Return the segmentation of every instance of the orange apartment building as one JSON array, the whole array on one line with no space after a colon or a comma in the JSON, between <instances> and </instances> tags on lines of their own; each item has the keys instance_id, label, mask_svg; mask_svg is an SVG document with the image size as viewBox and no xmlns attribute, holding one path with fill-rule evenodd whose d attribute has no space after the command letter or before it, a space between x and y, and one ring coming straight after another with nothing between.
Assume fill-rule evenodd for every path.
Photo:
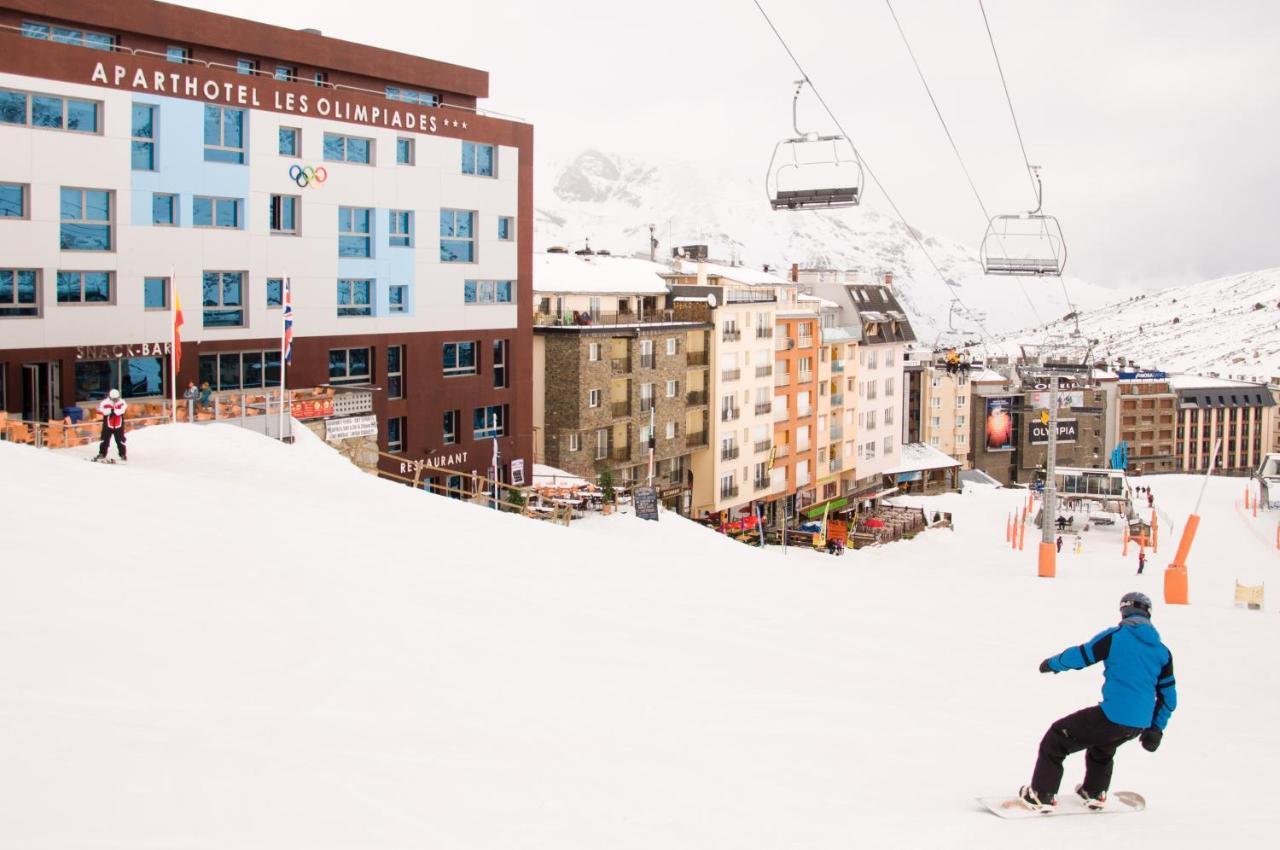
<instances>
[{"instance_id":1,"label":"orange apartment building","mask_svg":"<svg viewBox=\"0 0 1280 850\"><path fill-rule=\"evenodd\" d=\"M818 462L819 438L818 432L821 337L818 327L819 317L812 312L794 307L780 309L776 320L774 374L774 451L772 473L776 489L789 496L795 494L796 508L802 509L816 501L816 481L820 474Z\"/></svg>"}]
</instances>

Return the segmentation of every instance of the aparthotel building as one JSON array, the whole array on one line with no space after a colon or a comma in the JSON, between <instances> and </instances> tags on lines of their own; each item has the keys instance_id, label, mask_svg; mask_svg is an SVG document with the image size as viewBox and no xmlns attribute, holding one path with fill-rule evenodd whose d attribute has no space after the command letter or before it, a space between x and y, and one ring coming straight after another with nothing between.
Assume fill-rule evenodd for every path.
<instances>
[{"instance_id":1,"label":"aparthotel building","mask_svg":"<svg viewBox=\"0 0 1280 850\"><path fill-rule=\"evenodd\" d=\"M1170 375L1167 381L1177 397L1176 426L1174 434L1178 470L1192 472L1208 469L1215 441L1220 443L1215 468L1225 473L1250 474L1257 468L1272 438L1267 429L1274 428L1276 400L1268 384L1190 375Z\"/></svg>"},{"instance_id":2,"label":"aparthotel building","mask_svg":"<svg viewBox=\"0 0 1280 850\"><path fill-rule=\"evenodd\" d=\"M532 127L476 109L489 90L487 73L323 36L146 0L36 2L0 0L0 407L26 419L62 418L64 408L95 403L113 386L132 399L166 398L172 383L207 382L216 394L279 386L283 283L290 280L296 332L287 381L291 387L328 385L372 387L383 451L465 472L486 470L496 436L504 463L532 459L531 337ZM167 354L174 302L180 299L185 317L181 370L171 376Z\"/></svg>"}]
</instances>

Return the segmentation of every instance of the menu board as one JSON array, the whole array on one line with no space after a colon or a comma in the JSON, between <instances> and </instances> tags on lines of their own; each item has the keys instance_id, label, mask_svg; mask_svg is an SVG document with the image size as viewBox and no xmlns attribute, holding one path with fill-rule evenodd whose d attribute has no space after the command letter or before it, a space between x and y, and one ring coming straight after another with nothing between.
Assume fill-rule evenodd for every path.
<instances>
[{"instance_id":1,"label":"menu board","mask_svg":"<svg viewBox=\"0 0 1280 850\"><path fill-rule=\"evenodd\" d=\"M636 516L644 519L658 521L658 493L656 488L650 487L638 487L633 490L633 502Z\"/></svg>"}]
</instances>

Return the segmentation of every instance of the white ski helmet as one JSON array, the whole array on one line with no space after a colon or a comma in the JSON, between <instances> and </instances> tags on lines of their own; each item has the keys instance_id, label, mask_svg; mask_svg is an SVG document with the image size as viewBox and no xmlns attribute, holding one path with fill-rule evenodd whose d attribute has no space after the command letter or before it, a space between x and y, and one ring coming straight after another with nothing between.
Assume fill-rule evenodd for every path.
<instances>
[{"instance_id":1,"label":"white ski helmet","mask_svg":"<svg viewBox=\"0 0 1280 850\"><path fill-rule=\"evenodd\" d=\"M113 388L109 392L108 396L112 401L120 399L120 393L118 389Z\"/></svg>"}]
</instances>

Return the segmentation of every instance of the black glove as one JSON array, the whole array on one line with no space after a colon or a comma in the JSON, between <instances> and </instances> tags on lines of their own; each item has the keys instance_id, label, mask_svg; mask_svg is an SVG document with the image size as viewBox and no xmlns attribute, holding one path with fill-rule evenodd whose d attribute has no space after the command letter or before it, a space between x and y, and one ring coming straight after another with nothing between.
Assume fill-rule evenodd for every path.
<instances>
[{"instance_id":1,"label":"black glove","mask_svg":"<svg viewBox=\"0 0 1280 850\"><path fill-rule=\"evenodd\" d=\"M1039 673L1048 673L1052 672L1056 673L1056 671L1052 670L1049 664L1049 660L1047 659L1040 663L1039 668Z\"/></svg>"},{"instance_id":2,"label":"black glove","mask_svg":"<svg viewBox=\"0 0 1280 850\"><path fill-rule=\"evenodd\" d=\"M1142 747L1149 752L1155 752L1158 748L1162 740L1163 732L1161 729L1154 727L1146 728L1141 734L1140 739Z\"/></svg>"}]
</instances>

